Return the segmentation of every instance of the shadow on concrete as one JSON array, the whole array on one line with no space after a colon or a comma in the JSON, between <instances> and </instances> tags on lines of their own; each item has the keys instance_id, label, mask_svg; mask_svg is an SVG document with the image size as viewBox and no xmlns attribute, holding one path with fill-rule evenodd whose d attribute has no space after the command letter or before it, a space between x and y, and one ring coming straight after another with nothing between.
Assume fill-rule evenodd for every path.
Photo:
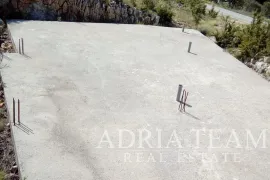
<instances>
[{"instance_id":1,"label":"shadow on concrete","mask_svg":"<svg viewBox=\"0 0 270 180\"><path fill-rule=\"evenodd\" d=\"M18 124L15 124L17 125L15 126L24 132L29 135L30 134L34 134L33 130L27 126L22 123Z\"/></svg>"},{"instance_id":2,"label":"shadow on concrete","mask_svg":"<svg viewBox=\"0 0 270 180\"><path fill-rule=\"evenodd\" d=\"M10 61L12 60L12 59L5 55L3 55L4 58Z\"/></svg>"},{"instance_id":3,"label":"shadow on concrete","mask_svg":"<svg viewBox=\"0 0 270 180\"><path fill-rule=\"evenodd\" d=\"M7 20L8 25L10 23L21 23L27 20L14 19L10 20Z\"/></svg>"},{"instance_id":4,"label":"shadow on concrete","mask_svg":"<svg viewBox=\"0 0 270 180\"><path fill-rule=\"evenodd\" d=\"M2 65L4 66L0 65L0 69L8 68L10 67L6 64Z\"/></svg>"},{"instance_id":5,"label":"shadow on concrete","mask_svg":"<svg viewBox=\"0 0 270 180\"><path fill-rule=\"evenodd\" d=\"M196 53L189 52L190 54L197 55Z\"/></svg>"},{"instance_id":6,"label":"shadow on concrete","mask_svg":"<svg viewBox=\"0 0 270 180\"><path fill-rule=\"evenodd\" d=\"M31 57L25 54L23 54L23 56L29 59L31 59Z\"/></svg>"},{"instance_id":7,"label":"shadow on concrete","mask_svg":"<svg viewBox=\"0 0 270 180\"><path fill-rule=\"evenodd\" d=\"M29 135L30 133L21 127L20 125L16 124L16 126L14 127L16 127L25 133Z\"/></svg>"},{"instance_id":8,"label":"shadow on concrete","mask_svg":"<svg viewBox=\"0 0 270 180\"><path fill-rule=\"evenodd\" d=\"M184 114L196 120L201 120L201 119L187 112L179 111L180 112L183 114Z\"/></svg>"}]
</instances>

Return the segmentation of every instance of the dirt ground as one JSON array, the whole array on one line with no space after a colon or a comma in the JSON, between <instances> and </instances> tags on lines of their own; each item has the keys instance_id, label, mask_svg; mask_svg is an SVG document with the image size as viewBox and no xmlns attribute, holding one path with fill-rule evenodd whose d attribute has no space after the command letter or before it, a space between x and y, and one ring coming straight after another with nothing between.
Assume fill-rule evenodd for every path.
<instances>
[{"instance_id":1,"label":"dirt ground","mask_svg":"<svg viewBox=\"0 0 270 180\"><path fill-rule=\"evenodd\" d=\"M3 179L8 180L10 179L15 180L19 179L18 172L18 168L16 164L14 146L12 138L10 125L8 121L7 107L6 106L5 99L4 86L4 82L2 81L1 74L0 75L0 170L1 172L3 177L0 176L0 179L5 178ZM14 50L11 38L7 28L6 27L0 36L0 51L3 52L14 52ZM0 66L0 70L5 67L1 64ZM0 58L4 56L3 54Z\"/></svg>"}]
</instances>

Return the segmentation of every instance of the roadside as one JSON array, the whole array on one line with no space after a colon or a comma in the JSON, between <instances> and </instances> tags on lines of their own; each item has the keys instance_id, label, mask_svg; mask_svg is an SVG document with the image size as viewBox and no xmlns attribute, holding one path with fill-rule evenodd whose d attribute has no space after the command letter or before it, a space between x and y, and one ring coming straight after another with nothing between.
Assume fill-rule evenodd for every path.
<instances>
[{"instance_id":1,"label":"roadside","mask_svg":"<svg viewBox=\"0 0 270 180\"><path fill-rule=\"evenodd\" d=\"M206 8L209 10L211 10L213 6L214 6L214 10L220 13L219 14L219 15L228 16L229 16L233 19L243 23L247 23L250 24L252 22L253 18L249 16L238 13L231 10L230 10L220 7L214 5L208 4L206 4Z\"/></svg>"}]
</instances>

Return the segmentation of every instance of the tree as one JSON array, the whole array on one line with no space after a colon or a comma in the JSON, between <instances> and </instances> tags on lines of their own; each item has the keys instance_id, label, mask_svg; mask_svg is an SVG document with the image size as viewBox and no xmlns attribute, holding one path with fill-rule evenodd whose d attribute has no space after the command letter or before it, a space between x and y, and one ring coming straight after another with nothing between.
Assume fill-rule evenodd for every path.
<instances>
[{"instance_id":1,"label":"tree","mask_svg":"<svg viewBox=\"0 0 270 180\"><path fill-rule=\"evenodd\" d=\"M263 7L263 12L266 17L270 17L270 1L266 1L268 2L264 2Z\"/></svg>"},{"instance_id":2,"label":"tree","mask_svg":"<svg viewBox=\"0 0 270 180\"><path fill-rule=\"evenodd\" d=\"M233 8L242 8L244 6L245 2L244 0L229 0L228 3L229 1L229 6Z\"/></svg>"},{"instance_id":3,"label":"tree","mask_svg":"<svg viewBox=\"0 0 270 180\"><path fill-rule=\"evenodd\" d=\"M202 19L203 17L206 13L206 6L204 1L198 0L190 0L189 3L190 8L192 13L193 18L196 25L197 27L198 25Z\"/></svg>"}]
</instances>

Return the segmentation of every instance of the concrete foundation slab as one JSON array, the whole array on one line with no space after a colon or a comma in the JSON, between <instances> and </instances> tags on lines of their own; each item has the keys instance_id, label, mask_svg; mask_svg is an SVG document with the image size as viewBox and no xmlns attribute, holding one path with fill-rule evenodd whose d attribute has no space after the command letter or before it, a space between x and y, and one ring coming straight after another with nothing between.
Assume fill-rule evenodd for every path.
<instances>
[{"instance_id":1,"label":"concrete foundation slab","mask_svg":"<svg viewBox=\"0 0 270 180\"><path fill-rule=\"evenodd\" d=\"M21 125L13 126L16 147L22 176L30 180L72 180L76 179L87 180L147 180L192 179L261 180L270 179L269 169L270 163L269 139L264 129L269 129L270 84L254 72L220 48L210 40L194 30L188 30L184 34L181 29L134 25L29 21L13 21L8 24L17 47L19 38L24 38L24 46L25 55L15 54L6 54L2 63L2 76L6 86L5 91L10 114L12 114L12 97L21 101ZM179 112L176 99L179 83L190 93L186 102L193 107L186 107L186 113ZM189 42L192 42L191 53L187 53Z\"/></svg>"}]
</instances>

